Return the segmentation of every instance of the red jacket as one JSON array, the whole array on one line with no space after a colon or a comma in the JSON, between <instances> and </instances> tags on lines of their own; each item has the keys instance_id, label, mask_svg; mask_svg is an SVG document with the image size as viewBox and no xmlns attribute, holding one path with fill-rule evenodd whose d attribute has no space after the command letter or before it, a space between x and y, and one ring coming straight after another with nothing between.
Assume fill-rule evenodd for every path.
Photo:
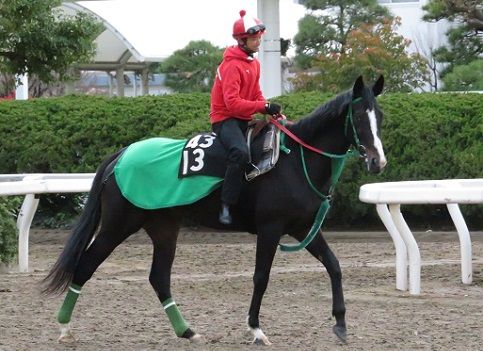
<instances>
[{"instance_id":1,"label":"red jacket","mask_svg":"<svg viewBox=\"0 0 483 351\"><path fill-rule=\"evenodd\" d=\"M260 73L260 64L258 60L248 55L237 46L231 46L225 50L222 63L219 65L211 93L211 103L210 120L212 124L218 122L234 117L244 120L251 120L254 113L264 113L266 101L262 93L259 85Z\"/></svg>"}]
</instances>

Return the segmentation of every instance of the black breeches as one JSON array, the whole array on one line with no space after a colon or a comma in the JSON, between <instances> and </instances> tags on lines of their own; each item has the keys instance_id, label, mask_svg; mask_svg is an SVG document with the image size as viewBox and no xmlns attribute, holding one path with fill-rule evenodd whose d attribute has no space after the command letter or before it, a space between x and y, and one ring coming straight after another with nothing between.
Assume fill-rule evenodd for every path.
<instances>
[{"instance_id":1,"label":"black breeches","mask_svg":"<svg viewBox=\"0 0 483 351\"><path fill-rule=\"evenodd\" d=\"M218 123L213 124L212 128L227 151L228 152L227 161L227 168L223 184L221 198L222 202L231 205L236 204L239 198L243 182L243 178L249 158L245 135L248 126L248 122L234 118L229 119Z\"/></svg>"}]
</instances>

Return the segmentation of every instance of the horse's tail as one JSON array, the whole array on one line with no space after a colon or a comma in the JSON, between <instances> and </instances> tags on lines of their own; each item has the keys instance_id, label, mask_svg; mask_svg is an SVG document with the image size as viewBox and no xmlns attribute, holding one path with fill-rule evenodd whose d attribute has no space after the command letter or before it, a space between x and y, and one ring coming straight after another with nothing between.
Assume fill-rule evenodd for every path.
<instances>
[{"instance_id":1,"label":"horse's tail","mask_svg":"<svg viewBox=\"0 0 483 351\"><path fill-rule=\"evenodd\" d=\"M124 150L121 150L105 159L99 167L93 180L92 186L88 196L88 199L77 223L73 229L58 259L48 274L41 282L42 287L41 294L59 294L65 291L68 287L72 280L81 256L94 236L100 222L101 214L101 196L104 185L104 180L106 176L106 170L109 166Z\"/></svg>"}]
</instances>

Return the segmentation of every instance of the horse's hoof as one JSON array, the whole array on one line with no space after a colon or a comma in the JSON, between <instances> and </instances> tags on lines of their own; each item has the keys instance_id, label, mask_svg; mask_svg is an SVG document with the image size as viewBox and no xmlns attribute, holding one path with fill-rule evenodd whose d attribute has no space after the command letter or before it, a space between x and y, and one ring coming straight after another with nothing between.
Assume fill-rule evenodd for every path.
<instances>
[{"instance_id":1,"label":"horse's hoof","mask_svg":"<svg viewBox=\"0 0 483 351\"><path fill-rule=\"evenodd\" d=\"M68 344L72 344L76 342L77 342L77 340L72 333L73 332L68 331L66 332L62 332L58 340L59 343Z\"/></svg>"},{"instance_id":2,"label":"horse's hoof","mask_svg":"<svg viewBox=\"0 0 483 351\"><path fill-rule=\"evenodd\" d=\"M336 335L343 343L347 343L347 336L346 327L339 326L335 325L334 327L333 325L333 331Z\"/></svg>"},{"instance_id":3,"label":"horse's hoof","mask_svg":"<svg viewBox=\"0 0 483 351\"><path fill-rule=\"evenodd\" d=\"M190 343L201 344L205 343L205 338L199 334L194 334L193 336L189 338Z\"/></svg>"},{"instance_id":4,"label":"horse's hoof","mask_svg":"<svg viewBox=\"0 0 483 351\"><path fill-rule=\"evenodd\" d=\"M261 338L254 338L254 341L253 339L252 344L260 346L269 346L273 344L268 340L269 339L265 336Z\"/></svg>"},{"instance_id":5,"label":"horse's hoof","mask_svg":"<svg viewBox=\"0 0 483 351\"><path fill-rule=\"evenodd\" d=\"M69 344L75 343L77 341L72 332L71 331L70 326L67 322L67 324L60 324L60 331L61 333L58 339L59 344L60 343Z\"/></svg>"}]
</instances>

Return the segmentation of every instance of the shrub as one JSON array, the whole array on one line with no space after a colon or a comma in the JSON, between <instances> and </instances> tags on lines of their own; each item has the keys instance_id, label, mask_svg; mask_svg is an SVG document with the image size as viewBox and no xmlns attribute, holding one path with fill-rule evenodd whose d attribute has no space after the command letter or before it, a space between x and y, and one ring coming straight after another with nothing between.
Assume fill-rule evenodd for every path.
<instances>
[{"instance_id":1,"label":"shrub","mask_svg":"<svg viewBox=\"0 0 483 351\"><path fill-rule=\"evenodd\" d=\"M70 96L59 98L4 102L0 105L0 173L47 172L93 172L105 156L133 142L153 136L162 136L174 138L186 138L197 132L210 130L209 119L209 93L197 93L129 98L112 98L85 96ZM383 124L382 137L388 163L385 171L380 175L368 174L359 160L353 159L348 162L334 195L333 207L329 213L327 224L380 224L374 206L362 203L358 199L359 187L365 183L391 181L451 178L483 178L483 100L479 94L426 94L385 94L378 99L386 117ZM285 95L273 99L282 104L284 112L289 119L299 119L331 97L314 92ZM409 206L404 212L423 224L449 217L442 206L435 211L434 206ZM481 206L466 206L463 211L469 225L482 225ZM48 209L55 209L54 200L49 203L42 196L39 211L47 211L46 217L52 216L58 209L49 214ZM59 201L64 204L65 194Z\"/></svg>"},{"instance_id":2,"label":"shrub","mask_svg":"<svg viewBox=\"0 0 483 351\"><path fill-rule=\"evenodd\" d=\"M17 256L18 244L18 232L14 218L16 213L11 208L18 208L21 201L19 197L14 197L8 198L0 197L0 263L7 265L13 262Z\"/></svg>"},{"instance_id":3,"label":"shrub","mask_svg":"<svg viewBox=\"0 0 483 351\"><path fill-rule=\"evenodd\" d=\"M208 118L209 96L205 94L178 94L157 97L149 96L134 98L114 98L83 96L69 96L60 98L40 99L25 101L14 101L0 104L0 137L2 141L0 152L0 169L2 173L41 172L45 173L54 172L94 172L101 160L107 155L140 139L162 135L167 137L186 138L196 130L208 130L209 126Z\"/></svg>"}]
</instances>

